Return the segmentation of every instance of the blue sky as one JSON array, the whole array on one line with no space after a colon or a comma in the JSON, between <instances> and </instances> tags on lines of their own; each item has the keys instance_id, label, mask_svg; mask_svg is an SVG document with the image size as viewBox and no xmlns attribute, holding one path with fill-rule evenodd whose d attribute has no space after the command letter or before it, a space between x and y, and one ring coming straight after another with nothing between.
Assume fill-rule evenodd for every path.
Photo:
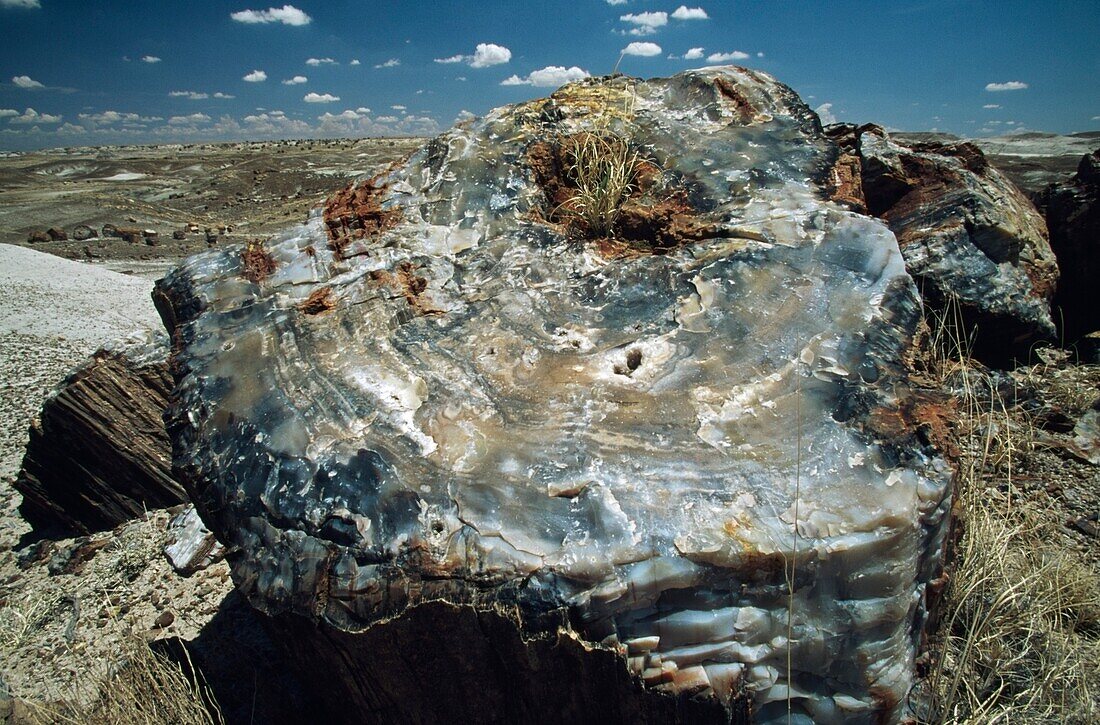
<instances>
[{"instance_id":1,"label":"blue sky","mask_svg":"<svg viewBox=\"0 0 1100 725\"><path fill-rule=\"evenodd\" d=\"M947 0L859 2L852 0L691 0L685 4L652 0L421 0L417 2L295 0L290 5L249 0L173 2L89 0L0 0L0 149L72 145L436 133L461 115L550 93L564 79L610 73L626 48L619 70L640 77L665 76L687 68L728 62L762 69L791 86L826 118L879 123L897 130L943 130L965 136L996 135L1022 129L1066 133L1100 128L1100 0L953 2Z\"/></svg>"}]
</instances>

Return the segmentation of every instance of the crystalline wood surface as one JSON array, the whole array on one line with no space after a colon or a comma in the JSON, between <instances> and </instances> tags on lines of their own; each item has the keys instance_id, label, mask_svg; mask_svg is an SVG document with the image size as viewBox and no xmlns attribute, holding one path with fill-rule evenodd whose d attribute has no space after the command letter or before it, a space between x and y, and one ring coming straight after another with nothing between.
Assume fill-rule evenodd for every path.
<instances>
[{"instance_id":1,"label":"crystalline wood surface","mask_svg":"<svg viewBox=\"0 0 1100 725\"><path fill-rule=\"evenodd\" d=\"M485 606L500 600L534 611L566 607L584 639L622 647L646 686L727 700L741 686L754 695L757 721L786 721L789 697L794 715L820 722L876 722L901 717L921 623L923 592L941 557L949 474L916 425L903 362L919 316L919 302L893 236L883 224L824 201L823 177L836 155L813 115L790 90L761 73L718 67L638 83L622 78L573 84L546 99L494 111L438 137L401 166L334 203L361 211L344 225L335 206L252 252L215 251L190 259L158 285L159 305L176 335L177 402L169 413L177 464L207 522L230 544L235 580L255 605L271 613L299 613L351 633L431 598ZM557 223L531 159L534 145L593 128L611 128L640 150L660 172L656 192L687 200L676 221L698 231L659 254L576 239Z\"/></svg>"}]
</instances>

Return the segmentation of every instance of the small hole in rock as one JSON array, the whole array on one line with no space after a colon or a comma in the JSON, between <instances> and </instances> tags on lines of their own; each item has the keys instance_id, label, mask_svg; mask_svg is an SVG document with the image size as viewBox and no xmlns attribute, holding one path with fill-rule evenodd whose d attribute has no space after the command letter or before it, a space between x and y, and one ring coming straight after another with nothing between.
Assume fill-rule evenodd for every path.
<instances>
[{"instance_id":1,"label":"small hole in rock","mask_svg":"<svg viewBox=\"0 0 1100 725\"><path fill-rule=\"evenodd\" d=\"M440 521L434 521L431 525L432 531L437 534L444 532L444 524Z\"/></svg>"},{"instance_id":2,"label":"small hole in rock","mask_svg":"<svg viewBox=\"0 0 1100 725\"><path fill-rule=\"evenodd\" d=\"M632 372L640 366L642 359L642 353L640 349L635 348L627 351L626 358L626 363L630 372Z\"/></svg>"}]
</instances>

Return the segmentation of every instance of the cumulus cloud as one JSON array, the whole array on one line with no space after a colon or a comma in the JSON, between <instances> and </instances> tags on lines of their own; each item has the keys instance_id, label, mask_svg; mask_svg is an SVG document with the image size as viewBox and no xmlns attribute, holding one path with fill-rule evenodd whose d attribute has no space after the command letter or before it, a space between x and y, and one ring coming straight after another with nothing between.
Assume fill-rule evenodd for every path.
<instances>
[{"instance_id":1,"label":"cumulus cloud","mask_svg":"<svg viewBox=\"0 0 1100 725\"><path fill-rule=\"evenodd\" d=\"M447 64L465 63L474 68L484 68L507 63L511 60L512 52L506 47L490 43L478 43L474 53L469 55L458 54L447 57L434 59L436 63Z\"/></svg>"},{"instance_id":2,"label":"cumulus cloud","mask_svg":"<svg viewBox=\"0 0 1100 725\"><path fill-rule=\"evenodd\" d=\"M406 111L407 107L403 105L393 105L392 104L391 109L398 111Z\"/></svg>"},{"instance_id":3,"label":"cumulus cloud","mask_svg":"<svg viewBox=\"0 0 1100 725\"><path fill-rule=\"evenodd\" d=\"M1001 104L986 104L982 106L985 109L997 109L1001 108Z\"/></svg>"},{"instance_id":4,"label":"cumulus cloud","mask_svg":"<svg viewBox=\"0 0 1100 725\"><path fill-rule=\"evenodd\" d=\"M625 5L629 0L606 0L607 4L612 6Z\"/></svg>"},{"instance_id":5,"label":"cumulus cloud","mask_svg":"<svg viewBox=\"0 0 1100 725\"><path fill-rule=\"evenodd\" d=\"M40 8L40 0L0 0L0 7L13 8L17 8L36 9Z\"/></svg>"},{"instance_id":6,"label":"cumulus cloud","mask_svg":"<svg viewBox=\"0 0 1100 725\"><path fill-rule=\"evenodd\" d=\"M725 53L714 53L707 56L707 61L711 63L722 63L735 60L743 60L751 57L747 53L739 50Z\"/></svg>"},{"instance_id":7,"label":"cumulus cloud","mask_svg":"<svg viewBox=\"0 0 1100 725\"><path fill-rule=\"evenodd\" d=\"M693 60L702 58L704 55L704 48L700 47L696 47L690 49L684 54L683 59L688 60Z\"/></svg>"},{"instance_id":8,"label":"cumulus cloud","mask_svg":"<svg viewBox=\"0 0 1100 725\"><path fill-rule=\"evenodd\" d=\"M327 103L339 101L339 97L328 93L320 94L314 92L310 92L303 97L303 101L310 103Z\"/></svg>"},{"instance_id":9,"label":"cumulus cloud","mask_svg":"<svg viewBox=\"0 0 1100 725\"><path fill-rule=\"evenodd\" d=\"M280 23L291 26L303 26L309 24L312 18L303 11L291 5L287 4L280 8L273 7L266 10L245 10L234 12L230 14L231 19L237 22L248 24L261 24Z\"/></svg>"},{"instance_id":10,"label":"cumulus cloud","mask_svg":"<svg viewBox=\"0 0 1100 725\"><path fill-rule=\"evenodd\" d=\"M178 90L169 92L169 97L184 97L193 100L202 100L206 99L210 96L206 93L191 91L186 91Z\"/></svg>"},{"instance_id":11,"label":"cumulus cloud","mask_svg":"<svg viewBox=\"0 0 1100 725\"><path fill-rule=\"evenodd\" d=\"M267 80L267 74L262 70L255 70L241 78L247 82L262 82Z\"/></svg>"},{"instance_id":12,"label":"cumulus cloud","mask_svg":"<svg viewBox=\"0 0 1100 725\"><path fill-rule=\"evenodd\" d=\"M228 94L221 92L216 92L213 94L213 98L218 99L234 99L235 97L234 95Z\"/></svg>"},{"instance_id":13,"label":"cumulus cloud","mask_svg":"<svg viewBox=\"0 0 1100 725\"><path fill-rule=\"evenodd\" d=\"M363 114L369 114L371 113L371 109L366 107L359 107L355 109L356 113Z\"/></svg>"},{"instance_id":14,"label":"cumulus cloud","mask_svg":"<svg viewBox=\"0 0 1100 725\"><path fill-rule=\"evenodd\" d=\"M990 92L1007 91L1027 89L1029 87L1027 83L1019 81L1010 81L1002 83L989 83L985 86L985 90Z\"/></svg>"},{"instance_id":15,"label":"cumulus cloud","mask_svg":"<svg viewBox=\"0 0 1100 725\"><path fill-rule=\"evenodd\" d=\"M26 75L15 76L10 80L17 86L24 89L31 89L44 88L43 84L33 79Z\"/></svg>"},{"instance_id":16,"label":"cumulus cloud","mask_svg":"<svg viewBox=\"0 0 1100 725\"><path fill-rule=\"evenodd\" d=\"M145 63L152 64L159 63L162 59L158 57L150 55L142 56L141 61Z\"/></svg>"},{"instance_id":17,"label":"cumulus cloud","mask_svg":"<svg viewBox=\"0 0 1100 725\"><path fill-rule=\"evenodd\" d=\"M652 29L654 31L658 28L665 26L668 22L668 13L663 11L655 12L644 12L636 14L628 14L620 16L620 20L634 25L640 27Z\"/></svg>"},{"instance_id":18,"label":"cumulus cloud","mask_svg":"<svg viewBox=\"0 0 1100 725\"><path fill-rule=\"evenodd\" d=\"M591 76L588 72L576 66L568 68L561 66L549 66L532 72L524 78L514 74L500 83L506 86L529 85L537 87L556 87Z\"/></svg>"},{"instance_id":19,"label":"cumulus cloud","mask_svg":"<svg viewBox=\"0 0 1100 725\"><path fill-rule=\"evenodd\" d=\"M336 65L339 63L333 59L328 57L322 58L312 58L307 59L306 64L310 66L317 67L323 65Z\"/></svg>"},{"instance_id":20,"label":"cumulus cloud","mask_svg":"<svg viewBox=\"0 0 1100 725\"><path fill-rule=\"evenodd\" d=\"M100 113L90 114L81 113L78 117L81 121L88 123L94 126L99 125L111 125L120 123L137 124L142 124L163 120L157 116L145 117L135 113L120 112L112 110L107 110Z\"/></svg>"},{"instance_id":21,"label":"cumulus cloud","mask_svg":"<svg viewBox=\"0 0 1100 725\"><path fill-rule=\"evenodd\" d=\"M511 58L511 51L505 47L490 43L479 43L476 47L472 60L470 60L469 65L474 68L480 68L493 66L509 62Z\"/></svg>"},{"instance_id":22,"label":"cumulus cloud","mask_svg":"<svg viewBox=\"0 0 1100 725\"><path fill-rule=\"evenodd\" d=\"M0 109L0 118L6 118L20 115L18 111L14 109Z\"/></svg>"},{"instance_id":23,"label":"cumulus cloud","mask_svg":"<svg viewBox=\"0 0 1100 725\"><path fill-rule=\"evenodd\" d=\"M327 112L316 118L322 121L330 121L338 119L349 120L357 120L362 117L355 111L348 109L339 114L334 114Z\"/></svg>"},{"instance_id":24,"label":"cumulus cloud","mask_svg":"<svg viewBox=\"0 0 1100 725\"><path fill-rule=\"evenodd\" d=\"M622 50L622 55L627 55L647 57L658 55L662 53L662 48L657 44L650 42L632 42Z\"/></svg>"},{"instance_id":25,"label":"cumulus cloud","mask_svg":"<svg viewBox=\"0 0 1100 725\"><path fill-rule=\"evenodd\" d=\"M391 58L384 62L379 64L373 65L376 69L396 67L400 65L400 60L395 58Z\"/></svg>"},{"instance_id":26,"label":"cumulus cloud","mask_svg":"<svg viewBox=\"0 0 1100 725\"><path fill-rule=\"evenodd\" d=\"M202 113L195 113L187 115L173 116L168 119L168 124L173 126L180 125L190 125L198 123L206 123L211 121L211 117Z\"/></svg>"},{"instance_id":27,"label":"cumulus cloud","mask_svg":"<svg viewBox=\"0 0 1100 725\"><path fill-rule=\"evenodd\" d=\"M709 17L705 10L701 8L691 8L681 5L671 14L671 18L678 20L707 20Z\"/></svg>"},{"instance_id":28,"label":"cumulus cloud","mask_svg":"<svg viewBox=\"0 0 1100 725\"><path fill-rule=\"evenodd\" d=\"M282 83L284 85L297 85L306 83L308 80L307 76L297 75L291 78L283 80Z\"/></svg>"},{"instance_id":29,"label":"cumulus cloud","mask_svg":"<svg viewBox=\"0 0 1100 725\"><path fill-rule=\"evenodd\" d=\"M833 103L824 103L815 109L815 110L823 125L829 125L837 122L837 118L832 112Z\"/></svg>"},{"instance_id":30,"label":"cumulus cloud","mask_svg":"<svg viewBox=\"0 0 1100 725\"><path fill-rule=\"evenodd\" d=\"M349 63L350 66L357 66L361 65L361 63L359 59L352 59Z\"/></svg>"},{"instance_id":31,"label":"cumulus cloud","mask_svg":"<svg viewBox=\"0 0 1100 725\"><path fill-rule=\"evenodd\" d=\"M53 124L62 121L62 115L54 115L39 113L31 108L27 108L22 115L18 115L11 118L10 123L15 124Z\"/></svg>"}]
</instances>

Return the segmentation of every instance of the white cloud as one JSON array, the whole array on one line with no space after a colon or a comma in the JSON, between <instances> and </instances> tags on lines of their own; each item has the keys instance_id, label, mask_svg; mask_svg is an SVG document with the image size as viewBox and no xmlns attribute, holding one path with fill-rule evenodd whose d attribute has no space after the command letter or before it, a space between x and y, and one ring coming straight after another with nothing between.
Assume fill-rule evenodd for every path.
<instances>
[{"instance_id":1,"label":"white cloud","mask_svg":"<svg viewBox=\"0 0 1100 725\"><path fill-rule=\"evenodd\" d=\"M829 125L837 122L837 118L832 112L833 103L823 103L817 108L815 110L823 125Z\"/></svg>"},{"instance_id":2,"label":"white cloud","mask_svg":"<svg viewBox=\"0 0 1100 725\"><path fill-rule=\"evenodd\" d=\"M434 62L442 64L448 64L461 63L467 58L461 54L457 54L449 57L443 58L438 58L434 59Z\"/></svg>"},{"instance_id":3,"label":"white cloud","mask_svg":"<svg viewBox=\"0 0 1100 725\"><path fill-rule=\"evenodd\" d=\"M531 72L525 79L517 75L513 75L501 82L501 85L509 86L522 85L529 85L537 87L556 87L591 76L588 72L576 66L568 68L561 66L547 66L547 67Z\"/></svg>"},{"instance_id":4,"label":"white cloud","mask_svg":"<svg viewBox=\"0 0 1100 725\"><path fill-rule=\"evenodd\" d=\"M1019 81L1010 81L1002 83L990 83L985 86L985 90L992 92L1018 90L1026 89L1029 87L1027 83Z\"/></svg>"},{"instance_id":5,"label":"white cloud","mask_svg":"<svg viewBox=\"0 0 1100 725\"><path fill-rule=\"evenodd\" d=\"M350 66L357 66L361 65L361 63L359 59L352 59L349 63Z\"/></svg>"},{"instance_id":6,"label":"white cloud","mask_svg":"<svg viewBox=\"0 0 1100 725\"><path fill-rule=\"evenodd\" d=\"M141 58L142 62L150 64L153 64L161 62L162 58L150 55L146 55Z\"/></svg>"},{"instance_id":7,"label":"white cloud","mask_svg":"<svg viewBox=\"0 0 1100 725\"><path fill-rule=\"evenodd\" d=\"M371 109L366 107L360 107L355 109L356 113L361 114L369 114L371 113Z\"/></svg>"},{"instance_id":8,"label":"white cloud","mask_svg":"<svg viewBox=\"0 0 1100 725\"><path fill-rule=\"evenodd\" d=\"M1099 115L1091 117L1091 120L1096 121L1100 121L1100 115Z\"/></svg>"},{"instance_id":9,"label":"white cloud","mask_svg":"<svg viewBox=\"0 0 1100 725\"><path fill-rule=\"evenodd\" d=\"M704 55L704 48L700 47L696 47L690 49L684 54L683 59L688 60L693 60L702 58Z\"/></svg>"},{"instance_id":10,"label":"white cloud","mask_svg":"<svg viewBox=\"0 0 1100 725\"><path fill-rule=\"evenodd\" d=\"M705 10L701 8L691 8L681 5L671 14L671 17L678 20L707 20L709 17Z\"/></svg>"},{"instance_id":11,"label":"white cloud","mask_svg":"<svg viewBox=\"0 0 1100 725\"><path fill-rule=\"evenodd\" d=\"M456 76L455 80L458 81L464 82L468 80L469 79L465 76Z\"/></svg>"},{"instance_id":12,"label":"white cloud","mask_svg":"<svg viewBox=\"0 0 1100 725\"><path fill-rule=\"evenodd\" d=\"M339 101L339 97L328 93L320 94L314 92L310 92L303 97L303 101L310 103L327 103Z\"/></svg>"},{"instance_id":13,"label":"white cloud","mask_svg":"<svg viewBox=\"0 0 1100 725\"><path fill-rule=\"evenodd\" d=\"M982 106L985 109L997 109L1001 108L1000 104L986 104Z\"/></svg>"},{"instance_id":14,"label":"white cloud","mask_svg":"<svg viewBox=\"0 0 1100 725\"><path fill-rule=\"evenodd\" d=\"M234 95L228 94L221 92L216 92L213 94L213 98L218 99L234 99L235 97Z\"/></svg>"},{"instance_id":15,"label":"white cloud","mask_svg":"<svg viewBox=\"0 0 1100 725\"><path fill-rule=\"evenodd\" d=\"M36 9L40 8L40 4L39 0L0 0L0 7L15 8Z\"/></svg>"},{"instance_id":16,"label":"white cloud","mask_svg":"<svg viewBox=\"0 0 1100 725\"><path fill-rule=\"evenodd\" d=\"M482 68L506 63L510 61L511 57L511 51L505 47L490 43L479 43L476 47L472 60L469 61L469 65L474 68Z\"/></svg>"},{"instance_id":17,"label":"white cloud","mask_svg":"<svg viewBox=\"0 0 1100 725\"><path fill-rule=\"evenodd\" d=\"M282 81L282 85L295 85L307 83L308 79L307 76L297 75L293 77Z\"/></svg>"},{"instance_id":18,"label":"white cloud","mask_svg":"<svg viewBox=\"0 0 1100 725\"><path fill-rule=\"evenodd\" d=\"M374 120L380 123L397 123L400 119L395 116L381 116Z\"/></svg>"},{"instance_id":19,"label":"white cloud","mask_svg":"<svg viewBox=\"0 0 1100 725\"><path fill-rule=\"evenodd\" d=\"M384 62L376 65L373 67L377 69L384 68L389 68L396 67L400 65L400 60L395 58L391 58Z\"/></svg>"},{"instance_id":20,"label":"white cloud","mask_svg":"<svg viewBox=\"0 0 1100 725\"><path fill-rule=\"evenodd\" d=\"M280 23L291 26L304 26L311 22L311 17L303 11L291 5L287 4L280 8L273 7L266 10L244 10L231 13L230 17L233 21L249 24L259 24Z\"/></svg>"},{"instance_id":21,"label":"white cloud","mask_svg":"<svg viewBox=\"0 0 1100 725\"><path fill-rule=\"evenodd\" d=\"M743 60L749 58L749 54L739 50L726 53L713 53L707 57L707 61L711 63L722 63L734 60Z\"/></svg>"},{"instance_id":22,"label":"white cloud","mask_svg":"<svg viewBox=\"0 0 1100 725\"><path fill-rule=\"evenodd\" d=\"M0 109L0 118L3 118L16 116L20 115L18 111L14 109Z\"/></svg>"},{"instance_id":23,"label":"white cloud","mask_svg":"<svg viewBox=\"0 0 1100 725\"><path fill-rule=\"evenodd\" d=\"M607 4L613 6L623 5L627 3L628 0L606 0Z\"/></svg>"},{"instance_id":24,"label":"white cloud","mask_svg":"<svg viewBox=\"0 0 1100 725\"><path fill-rule=\"evenodd\" d=\"M173 116L168 119L168 125L189 125L197 123L206 123L210 121L211 117L202 113L195 113L188 115Z\"/></svg>"},{"instance_id":25,"label":"white cloud","mask_svg":"<svg viewBox=\"0 0 1100 725\"><path fill-rule=\"evenodd\" d=\"M336 65L339 63L333 59L328 57L322 58L312 58L307 59L306 64L310 66L317 67L323 65Z\"/></svg>"},{"instance_id":26,"label":"white cloud","mask_svg":"<svg viewBox=\"0 0 1100 725\"><path fill-rule=\"evenodd\" d=\"M765 57L765 53L761 51L759 52L757 52L756 55L759 58L763 58Z\"/></svg>"},{"instance_id":27,"label":"white cloud","mask_svg":"<svg viewBox=\"0 0 1100 725\"><path fill-rule=\"evenodd\" d=\"M12 78L12 82L17 86L24 89L31 89L44 88L43 84L33 79L26 75L16 76Z\"/></svg>"},{"instance_id":28,"label":"white cloud","mask_svg":"<svg viewBox=\"0 0 1100 725\"><path fill-rule=\"evenodd\" d=\"M398 111L406 111L407 107L403 105L393 105L392 104L391 109Z\"/></svg>"},{"instance_id":29,"label":"white cloud","mask_svg":"<svg viewBox=\"0 0 1100 725\"><path fill-rule=\"evenodd\" d=\"M266 81L267 75L263 70L255 70L245 76L241 79L247 82L261 82Z\"/></svg>"},{"instance_id":30,"label":"white cloud","mask_svg":"<svg viewBox=\"0 0 1100 725\"><path fill-rule=\"evenodd\" d=\"M171 97L185 97L191 100L202 100L206 99L210 96L206 93L190 91L172 91L167 94Z\"/></svg>"},{"instance_id":31,"label":"white cloud","mask_svg":"<svg viewBox=\"0 0 1100 725\"><path fill-rule=\"evenodd\" d=\"M87 133L87 129L80 125L77 125L66 122L57 129L59 134L82 134Z\"/></svg>"},{"instance_id":32,"label":"white cloud","mask_svg":"<svg viewBox=\"0 0 1100 725\"><path fill-rule=\"evenodd\" d=\"M663 11L656 12L646 12L635 14L628 14L620 16L620 20L637 26L654 29L667 25L668 21L668 13Z\"/></svg>"},{"instance_id":33,"label":"white cloud","mask_svg":"<svg viewBox=\"0 0 1100 725\"><path fill-rule=\"evenodd\" d=\"M662 50L660 46L651 42L632 42L622 50L622 54L627 55L647 57L654 56L661 54Z\"/></svg>"},{"instance_id":34,"label":"white cloud","mask_svg":"<svg viewBox=\"0 0 1100 725\"><path fill-rule=\"evenodd\" d=\"M92 114L79 114L79 119L84 122L90 123L94 126L99 125L110 125L119 123L138 124L142 124L163 120L159 117L143 117L135 113L129 113L119 112L112 110L108 110L100 113Z\"/></svg>"},{"instance_id":35,"label":"white cloud","mask_svg":"<svg viewBox=\"0 0 1100 725\"><path fill-rule=\"evenodd\" d=\"M348 109L339 114L334 114L327 112L316 118L322 121L329 121L338 119L349 120L357 120L361 118L360 114L355 111Z\"/></svg>"},{"instance_id":36,"label":"white cloud","mask_svg":"<svg viewBox=\"0 0 1100 725\"><path fill-rule=\"evenodd\" d=\"M31 108L27 108L22 115L12 117L10 123L15 124L33 124L37 123L48 124L58 123L62 120L62 115L41 114Z\"/></svg>"}]
</instances>

